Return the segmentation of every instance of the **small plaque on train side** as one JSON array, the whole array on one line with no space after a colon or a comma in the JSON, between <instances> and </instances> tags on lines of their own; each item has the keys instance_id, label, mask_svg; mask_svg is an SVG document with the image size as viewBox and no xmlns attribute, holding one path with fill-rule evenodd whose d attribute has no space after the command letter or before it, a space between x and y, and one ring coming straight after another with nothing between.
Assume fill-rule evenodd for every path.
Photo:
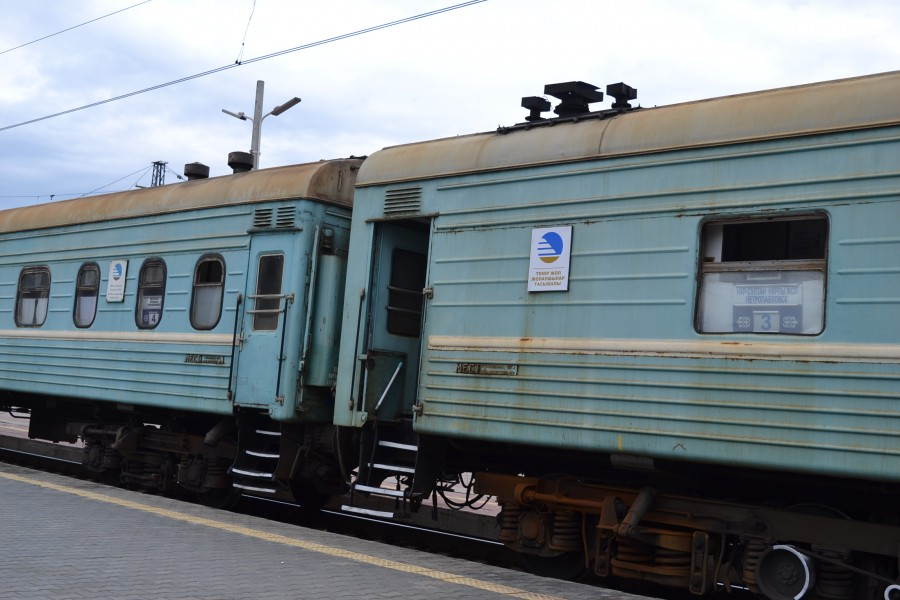
<instances>
[{"instance_id":1,"label":"small plaque on train side","mask_svg":"<svg viewBox=\"0 0 900 600\"><path fill-rule=\"evenodd\" d=\"M186 354L184 363L197 364L225 365L225 360L223 356L216 355L194 354Z\"/></svg>"},{"instance_id":2,"label":"small plaque on train side","mask_svg":"<svg viewBox=\"0 0 900 600\"><path fill-rule=\"evenodd\" d=\"M517 365L509 364L493 364L471 363L457 363L455 372L459 374L480 375L505 376L513 376L517 375Z\"/></svg>"}]
</instances>

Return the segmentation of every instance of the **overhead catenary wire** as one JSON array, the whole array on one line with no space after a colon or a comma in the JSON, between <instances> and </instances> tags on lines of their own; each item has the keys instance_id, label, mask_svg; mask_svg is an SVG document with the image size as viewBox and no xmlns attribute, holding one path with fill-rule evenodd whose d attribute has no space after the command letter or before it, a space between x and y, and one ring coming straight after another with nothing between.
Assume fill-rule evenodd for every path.
<instances>
[{"instance_id":1,"label":"overhead catenary wire","mask_svg":"<svg viewBox=\"0 0 900 600\"><path fill-rule=\"evenodd\" d=\"M90 20L67 28L31 41L27 42L6 50L0 51L0 55L2 55L38 42L75 29L83 26L123 12L152 1L153 0L144 0L138 3Z\"/></svg>"},{"instance_id":2,"label":"overhead catenary wire","mask_svg":"<svg viewBox=\"0 0 900 600\"><path fill-rule=\"evenodd\" d=\"M1 127L0 132L84 110L163 88L182 83L241 66L316 47L407 23L488 1L486 0L470 0L461 3L396 20L313 42L235 63L226 65L139 90L52 114Z\"/></svg>"}]
</instances>

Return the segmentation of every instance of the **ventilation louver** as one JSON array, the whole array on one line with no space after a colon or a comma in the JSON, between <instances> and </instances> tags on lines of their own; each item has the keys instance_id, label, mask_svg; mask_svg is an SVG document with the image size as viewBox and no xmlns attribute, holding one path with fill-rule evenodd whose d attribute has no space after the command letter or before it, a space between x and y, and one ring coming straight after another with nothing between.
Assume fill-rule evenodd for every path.
<instances>
[{"instance_id":1,"label":"ventilation louver","mask_svg":"<svg viewBox=\"0 0 900 600\"><path fill-rule=\"evenodd\" d=\"M386 191L384 209L385 216L399 214L420 212L421 208L421 194L422 188L418 187L412 188L401 188Z\"/></svg>"},{"instance_id":2,"label":"ventilation louver","mask_svg":"<svg viewBox=\"0 0 900 600\"><path fill-rule=\"evenodd\" d=\"M293 228L295 224L295 208L292 206L286 206L277 208L275 227L280 229L285 228Z\"/></svg>"},{"instance_id":3,"label":"ventilation louver","mask_svg":"<svg viewBox=\"0 0 900 600\"><path fill-rule=\"evenodd\" d=\"M283 206L276 209L268 208L259 208L255 210L253 220L253 229L268 229L272 228L279 229L287 229L295 227L295 207L291 206Z\"/></svg>"},{"instance_id":4,"label":"ventilation louver","mask_svg":"<svg viewBox=\"0 0 900 600\"><path fill-rule=\"evenodd\" d=\"M266 208L255 209L253 223L253 227L257 229L272 227L273 209Z\"/></svg>"}]
</instances>

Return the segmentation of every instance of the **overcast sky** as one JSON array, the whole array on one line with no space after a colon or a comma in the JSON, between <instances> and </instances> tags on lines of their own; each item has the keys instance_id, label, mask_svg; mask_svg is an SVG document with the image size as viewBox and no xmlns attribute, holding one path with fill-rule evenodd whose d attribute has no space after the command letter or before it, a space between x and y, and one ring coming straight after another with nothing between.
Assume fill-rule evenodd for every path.
<instances>
[{"instance_id":1,"label":"overcast sky","mask_svg":"<svg viewBox=\"0 0 900 600\"><path fill-rule=\"evenodd\" d=\"M490 130L523 121L522 96L542 95L544 84L582 79L601 88L621 80L637 88L640 105L653 106L900 69L900 3L895 0L629 0L491 0L376 31L263 60L253 59L446 7L463 0L151 0L129 9L143 0L0 0L0 209L150 185L152 161L168 161L167 184L174 184L188 162L209 164L212 176L228 174L227 153L250 148L251 124L222 114L222 108L253 114L256 80L265 80L264 112L297 95L303 102L281 115L265 118L262 128L260 168L354 155L365 155L394 144ZM10 126L231 65L220 72L76 112L20 126ZM117 11L123 11L23 47L15 47Z\"/></svg>"}]
</instances>

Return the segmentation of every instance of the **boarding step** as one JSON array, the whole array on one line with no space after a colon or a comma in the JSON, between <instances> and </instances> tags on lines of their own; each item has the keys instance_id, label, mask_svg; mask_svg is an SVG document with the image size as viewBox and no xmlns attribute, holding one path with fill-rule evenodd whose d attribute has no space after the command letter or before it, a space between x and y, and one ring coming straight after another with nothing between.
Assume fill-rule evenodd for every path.
<instances>
[{"instance_id":1,"label":"boarding step","mask_svg":"<svg viewBox=\"0 0 900 600\"><path fill-rule=\"evenodd\" d=\"M415 474L415 467L410 467L397 465L393 465L378 463L369 463L370 468L394 473L409 474Z\"/></svg>"},{"instance_id":2,"label":"boarding step","mask_svg":"<svg viewBox=\"0 0 900 600\"><path fill-rule=\"evenodd\" d=\"M229 470L234 488L245 493L267 496L285 495L286 487L277 481L276 474L281 454L281 445L282 439L278 424L270 421L267 415L244 412L238 416L238 453L234 463Z\"/></svg>"},{"instance_id":3,"label":"boarding step","mask_svg":"<svg viewBox=\"0 0 900 600\"><path fill-rule=\"evenodd\" d=\"M413 452L418 452L418 446L414 445L395 442L387 440L378 440L378 446L388 448Z\"/></svg>"},{"instance_id":4,"label":"boarding step","mask_svg":"<svg viewBox=\"0 0 900 600\"><path fill-rule=\"evenodd\" d=\"M233 483L232 486L233 488L248 492L266 494L276 494L278 490L273 487L266 487L252 486L240 483Z\"/></svg>"},{"instance_id":5,"label":"boarding step","mask_svg":"<svg viewBox=\"0 0 900 600\"><path fill-rule=\"evenodd\" d=\"M245 450L245 454L259 458L276 459L280 458L280 454L255 451L249 450Z\"/></svg>"},{"instance_id":6,"label":"boarding step","mask_svg":"<svg viewBox=\"0 0 900 600\"><path fill-rule=\"evenodd\" d=\"M267 479L271 479L274 475L274 473L265 472L261 471L254 471L236 468L232 468L231 471L233 475L236 475L253 478Z\"/></svg>"},{"instance_id":7,"label":"boarding step","mask_svg":"<svg viewBox=\"0 0 900 600\"><path fill-rule=\"evenodd\" d=\"M352 488L356 491L389 497L398 498L404 498L407 492L403 489L393 489L359 484L355 484Z\"/></svg>"},{"instance_id":8,"label":"boarding step","mask_svg":"<svg viewBox=\"0 0 900 600\"><path fill-rule=\"evenodd\" d=\"M395 423L377 423L361 431L359 471L351 486L350 502L342 507L344 511L372 517L389 519L401 516L405 517L421 503L421 494L413 494L412 488L416 472L416 462L419 449L417 436L413 431L411 422ZM394 500L394 512L384 511L384 502L376 501L376 497ZM373 502L377 508L370 508Z\"/></svg>"},{"instance_id":9,"label":"boarding step","mask_svg":"<svg viewBox=\"0 0 900 600\"><path fill-rule=\"evenodd\" d=\"M392 519L395 517L395 513L391 511L381 511L372 509L368 509L350 505L342 505L341 510L345 512L386 519Z\"/></svg>"}]
</instances>

